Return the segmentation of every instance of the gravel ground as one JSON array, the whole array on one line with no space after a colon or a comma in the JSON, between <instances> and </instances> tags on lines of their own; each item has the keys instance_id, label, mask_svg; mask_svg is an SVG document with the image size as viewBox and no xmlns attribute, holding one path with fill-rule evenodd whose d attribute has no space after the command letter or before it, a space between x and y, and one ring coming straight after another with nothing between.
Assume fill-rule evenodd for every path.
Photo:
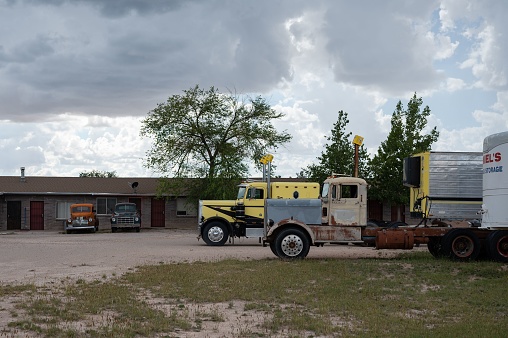
<instances>
[{"instance_id":1,"label":"gravel ground","mask_svg":"<svg viewBox=\"0 0 508 338\"><path fill-rule=\"evenodd\" d=\"M39 285L65 278L89 280L121 274L140 265L177 262L206 261L215 261L228 258L247 259L277 259L268 247L262 247L257 239L235 239L234 243L219 247L209 247L202 240L198 241L196 232L188 230L162 229L143 229L140 233L130 232L112 233L108 232L65 234L60 232L10 231L0 233L0 283L34 283ZM337 258L388 257L401 250L375 250L374 248L349 245L326 245L322 247L312 247L307 258ZM414 250L426 250L426 248L417 248Z\"/></svg>"}]
</instances>

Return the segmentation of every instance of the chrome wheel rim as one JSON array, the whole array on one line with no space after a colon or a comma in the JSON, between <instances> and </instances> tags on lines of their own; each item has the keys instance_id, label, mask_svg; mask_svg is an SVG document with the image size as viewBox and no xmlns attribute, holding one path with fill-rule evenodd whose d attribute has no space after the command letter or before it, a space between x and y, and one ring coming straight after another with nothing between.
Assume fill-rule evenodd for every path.
<instances>
[{"instance_id":1,"label":"chrome wheel rim","mask_svg":"<svg viewBox=\"0 0 508 338\"><path fill-rule=\"evenodd\" d=\"M209 229L207 234L210 241L213 242L220 242L224 237L224 232L221 227L217 226L214 226Z\"/></svg>"},{"instance_id":2,"label":"chrome wheel rim","mask_svg":"<svg viewBox=\"0 0 508 338\"><path fill-rule=\"evenodd\" d=\"M302 252L303 248L303 242L302 240L299 236L292 234L285 237L284 238L281 243L281 249L284 254L289 257L294 257L298 255Z\"/></svg>"}]
</instances>

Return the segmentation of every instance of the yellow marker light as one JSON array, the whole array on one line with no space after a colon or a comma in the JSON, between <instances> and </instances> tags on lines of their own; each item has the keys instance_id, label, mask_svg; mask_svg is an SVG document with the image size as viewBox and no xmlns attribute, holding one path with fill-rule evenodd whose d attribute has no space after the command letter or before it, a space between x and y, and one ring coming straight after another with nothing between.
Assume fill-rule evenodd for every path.
<instances>
[{"instance_id":1,"label":"yellow marker light","mask_svg":"<svg viewBox=\"0 0 508 338\"><path fill-rule=\"evenodd\" d=\"M355 136L352 143L356 145L361 146L363 143L364 138L362 136L356 135Z\"/></svg>"},{"instance_id":2,"label":"yellow marker light","mask_svg":"<svg viewBox=\"0 0 508 338\"><path fill-rule=\"evenodd\" d=\"M273 158L273 155L269 154L265 155L260 159L260 161L262 164L267 164L268 162L272 162Z\"/></svg>"}]
</instances>

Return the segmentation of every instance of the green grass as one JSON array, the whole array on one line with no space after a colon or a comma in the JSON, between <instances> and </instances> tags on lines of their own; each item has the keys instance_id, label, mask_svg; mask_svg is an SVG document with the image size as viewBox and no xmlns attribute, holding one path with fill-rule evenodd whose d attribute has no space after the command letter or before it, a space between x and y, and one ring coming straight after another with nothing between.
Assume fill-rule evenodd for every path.
<instances>
[{"instance_id":1,"label":"green grass","mask_svg":"<svg viewBox=\"0 0 508 338\"><path fill-rule=\"evenodd\" d=\"M259 323L254 329L237 326L232 336L252 337L281 335L295 337L323 336L424 337L456 337L465 335L475 337L505 337L508 326L507 302L508 266L492 262L461 263L434 259L428 253L411 252L392 259L361 259L281 261L277 260L244 261L230 260L213 263L197 263L144 266L114 279L74 284L50 290L34 291L33 287L13 288L12 293L24 293L25 297L17 305L17 315L8 326L19 331L36 333L41 336L72 337L93 337L182 336L181 332L203 330L203 322L221 323L232 319L222 309L233 312L233 302L241 302L245 306L234 316L258 318ZM212 304L211 308L192 311L191 305ZM85 329L76 328L76 322L80 322ZM3 291L0 295L4 297L11 293Z\"/></svg>"}]
</instances>

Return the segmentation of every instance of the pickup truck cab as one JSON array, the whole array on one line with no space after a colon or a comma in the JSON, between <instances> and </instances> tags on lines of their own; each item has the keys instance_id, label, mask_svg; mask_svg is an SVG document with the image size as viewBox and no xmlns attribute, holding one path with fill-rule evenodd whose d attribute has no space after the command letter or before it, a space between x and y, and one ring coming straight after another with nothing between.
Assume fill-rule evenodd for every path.
<instances>
[{"instance_id":1,"label":"pickup truck cab","mask_svg":"<svg viewBox=\"0 0 508 338\"><path fill-rule=\"evenodd\" d=\"M133 229L137 232L140 232L141 224L141 218L135 203L117 203L113 214L110 219L111 225L111 231L115 232L119 229Z\"/></svg>"},{"instance_id":2,"label":"pickup truck cab","mask_svg":"<svg viewBox=\"0 0 508 338\"><path fill-rule=\"evenodd\" d=\"M65 232L68 233L78 230L88 230L92 232L98 231L99 225L99 221L96 215L96 212L92 204L84 203L79 204L72 204L70 207L70 218L66 220L65 225Z\"/></svg>"}]
</instances>

